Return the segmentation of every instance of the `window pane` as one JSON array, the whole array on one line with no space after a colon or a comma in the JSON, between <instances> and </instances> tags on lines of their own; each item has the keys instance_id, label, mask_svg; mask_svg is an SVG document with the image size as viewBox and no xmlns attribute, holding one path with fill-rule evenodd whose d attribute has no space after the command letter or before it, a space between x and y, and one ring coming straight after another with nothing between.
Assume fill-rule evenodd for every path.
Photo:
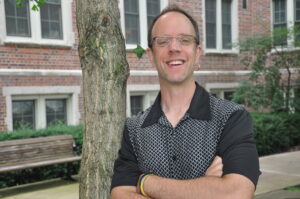
<instances>
[{"instance_id":1,"label":"window pane","mask_svg":"<svg viewBox=\"0 0 300 199\"><path fill-rule=\"evenodd\" d=\"M273 0L274 4L274 11L273 9L274 17L274 24L285 24L286 22L286 1L284 0Z\"/></svg>"},{"instance_id":2,"label":"window pane","mask_svg":"<svg viewBox=\"0 0 300 199\"><path fill-rule=\"evenodd\" d=\"M139 34L140 36L139 25L139 11L138 6L139 8L138 0L126 0L124 1L125 7L125 29L126 39L126 43L131 44L136 44L140 43L140 39Z\"/></svg>"},{"instance_id":3,"label":"window pane","mask_svg":"<svg viewBox=\"0 0 300 199\"><path fill-rule=\"evenodd\" d=\"M300 20L299 22L295 22L295 44L296 46L300 46Z\"/></svg>"},{"instance_id":4,"label":"window pane","mask_svg":"<svg viewBox=\"0 0 300 199\"><path fill-rule=\"evenodd\" d=\"M149 28L152 22L156 15L158 15L160 12L160 0L147 0L147 18L148 28Z\"/></svg>"},{"instance_id":5,"label":"window pane","mask_svg":"<svg viewBox=\"0 0 300 199\"><path fill-rule=\"evenodd\" d=\"M224 91L224 99L232 101L231 100L233 99L234 91Z\"/></svg>"},{"instance_id":6,"label":"window pane","mask_svg":"<svg viewBox=\"0 0 300 199\"><path fill-rule=\"evenodd\" d=\"M14 0L5 0L5 7L6 23L7 35L10 36L16 36L29 37L31 36L30 29L29 9L29 6L28 1L23 1L22 6L21 8L17 8L16 1Z\"/></svg>"},{"instance_id":7,"label":"window pane","mask_svg":"<svg viewBox=\"0 0 300 199\"><path fill-rule=\"evenodd\" d=\"M206 0L205 3L206 27L206 47L209 48L216 48L216 0Z\"/></svg>"},{"instance_id":8,"label":"window pane","mask_svg":"<svg viewBox=\"0 0 300 199\"><path fill-rule=\"evenodd\" d=\"M54 124L61 123L66 124L67 119L66 110L66 99L48 99L50 100L46 100L46 114L47 126L52 125L56 125Z\"/></svg>"},{"instance_id":9,"label":"window pane","mask_svg":"<svg viewBox=\"0 0 300 199\"><path fill-rule=\"evenodd\" d=\"M61 8L61 4L60 0L47 0L45 4L42 5L40 10L41 14L41 20L42 34L42 38L53 39L63 39L62 21Z\"/></svg>"},{"instance_id":10,"label":"window pane","mask_svg":"<svg viewBox=\"0 0 300 199\"><path fill-rule=\"evenodd\" d=\"M284 0L273 0L273 6L274 4L273 13L273 19L274 23L273 24L273 33L274 45L276 46L280 45L284 46L287 45L287 31L286 12L286 1Z\"/></svg>"},{"instance_id":11,"label":"window pane","mask_svg":"<svg viewBox=\"0 0 300 199\"><path fill-rule=\"evenodd\" d=\"M294 103L295 111L296 113L300 113L300 88L298 87L299 88L295 88L294 91Z\"/></svg>"},{"instance_id":12,"label":"window pane","mask_svg":"<svg viewBox=\"0 0 300 199\"><path fill-rule=\"evenodd\" d=\"M132 116L136 115L141 111L143 111L143 96L131 96L130 98L131 110L131 114Z\"/></svg>"},{"instance_id":13,"label":"window pane","mask_svg":"<svg viewBox=\"0 0 300 199\"><path fill-rule=\"evenodd\" d=\"M15 10L16 6L16 1L14 0L5 0L5 12L6 16L16 16L16 8Z\"/></svg>"},{"instance_id":14,"label":"window pane","mask_svg":"<svg viewBox=\"0 0 300 199\"><path fill-rule=\"evenodd\" d=\"M231 44L232 41L231 36L231 0L223 0L222 3L222 45L223 49L231 49L232 45Z\"/></svg>"},{"instance_id":15,"label":"window pane","mask_svg":"<svg viewBox=\"0 0 300 199\"><path fill-rule=\"evenodd\" d=\"M300 0L296 0L295 3L295 17L296 21L300 22Z\"/></svg>"},{"instance_id":16,"label":"window pane","mask_svg":"<svg viewBox=\"0 0 300 199\"><path fill-rule=\"evenodd\" d=\"M7 35L9 35L13 36L17 35L17 31L16 27L17 29L16 21L15 19L10 17L6 17L6 27Z\"/></svg>"},{"instance_id":17,"label":"window pane","mask_svg":"<svg viewBox=\"0 0 300 199\"><path fill-rule=\"evenodd\" d=\"M27 20L25 19L18 19L17 22L18 31L19 35L26 35L27 33L28 32L29 32Z\"/></svg>"},{"instance_id":18,"label":"window pane","mask_svg":"<svg viewBox=\"0 0 300 199\"><path fill-rule=\"evenodd\" d=\"M296 46L300 46L300 0L296 0L295 3L295 25L294 23L295 29L295 36Z\"/></svg>"},{"instance_id":19,"label":"window pane","mask_svg":"<svg viewBox=\"0 0 300 199\"><path fill-rule=\"evenodd\" d=\"M285 24L276 24L278 25L274 25L273 35L274 45L277 46L281 46L279 45L286 46L287 44L287 28Z\"/></svg>"},{"instance_id":20,"label":"window pane","mask_svg":"<svg viewBox=\"0 0 300 199\"><path fill-rule=\"evenodd\" d=\"M13 130L27 128L33 129L35 125L34 126L35 120L34 101L32 100L26 100L22 101L14 101L12 102L13 116Z\"/></svg>"}]
</instances>

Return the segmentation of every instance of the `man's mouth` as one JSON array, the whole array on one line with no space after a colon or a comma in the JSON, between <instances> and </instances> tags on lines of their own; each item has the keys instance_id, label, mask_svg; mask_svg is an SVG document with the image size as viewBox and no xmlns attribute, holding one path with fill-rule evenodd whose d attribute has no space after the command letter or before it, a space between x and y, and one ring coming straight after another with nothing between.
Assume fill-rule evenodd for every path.
<instances>
[{"instance_id":1,"label":"man's mouth","mask_svg":"<svg viewBox=\"0 0 300 199\"><path fill-rule=\"evenodd\" d=\"M168 61L167 64L172 66L176 66L181 65L185 62L181 60L175 60L173 61Z\"/></svg>"}]
</instances>

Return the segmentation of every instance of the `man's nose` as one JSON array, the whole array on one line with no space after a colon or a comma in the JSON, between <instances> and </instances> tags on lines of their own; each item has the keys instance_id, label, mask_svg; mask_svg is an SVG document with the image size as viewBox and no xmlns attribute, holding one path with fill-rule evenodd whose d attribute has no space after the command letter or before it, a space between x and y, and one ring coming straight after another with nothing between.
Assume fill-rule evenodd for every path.
<instances>
[{"instance_id":1,"label":"man's nose","mask_svg":"<svg viewBox=\"0 0 300 199\"><path fill-rule=\"evenodd\" d=\"M179 51L181 49L181 45L180 44L177 40L176 38L172 38L171 42L170 40L169 49L171 51Z\"/></svg>"}]
</instances>

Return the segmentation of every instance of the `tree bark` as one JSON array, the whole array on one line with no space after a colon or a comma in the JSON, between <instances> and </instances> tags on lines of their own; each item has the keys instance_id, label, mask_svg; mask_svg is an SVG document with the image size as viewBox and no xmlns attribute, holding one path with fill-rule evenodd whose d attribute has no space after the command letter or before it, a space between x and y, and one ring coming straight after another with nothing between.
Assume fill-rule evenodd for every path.
<instances>
[{"instance_id":1,"label":"tree bark","mask_svg":"<svg viewBox=\"0 0 300 199\"><path fill-rule=\"evenodd\" d=\"M118 151L125 118L126 102L126 83L129 72L129 68L126 59L126 55L124 39L121 32L118 4L117 0L76 0L77 20L77 24L79 35L79 52L83 78L84 112L84 137L80 175L79 199L105 199L109 198L111 178L113 171L113 163L117 156Z\"/></svg>"}]
</instances>

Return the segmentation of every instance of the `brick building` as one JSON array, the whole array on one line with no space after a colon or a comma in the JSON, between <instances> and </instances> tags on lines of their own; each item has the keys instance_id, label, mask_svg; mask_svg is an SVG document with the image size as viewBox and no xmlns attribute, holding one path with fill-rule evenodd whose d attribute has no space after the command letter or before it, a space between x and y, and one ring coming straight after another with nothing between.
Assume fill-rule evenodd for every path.
<instances>
[{"instance_id":1,"label":"brick building","mask_svg":"<svg viewBox=\"0 0 300 199\"><path fill-rule=\"evenodd\" d=\"M76 24L75 0L47 0L44 6L37 12L31 10L32 2L25 1L23 8L17 8L14 0L0 0L0 131L17 129L22 125L28 125L37 129L46 127L56 120L62 120L71 125L80 123L82 112L82 93L81 89L82 79L77 49L78 44ZM146 55L139 59L130 51L138 44L145 48L147 47L147 29L154 16L169 3L177 3L192 14L198 22L203 52L199 69L195 72L196 80L209 91L223 98L230 99L232 94L241 81L247 78L248 72L239 62L240 56L239 49L230 45L248 36L269 33L276 24L288 26L287 22L300 23L300 0L294 0L143 0L119 0L122 30L126 38L127 57L130 67L130 76L128 80L127 95L127 115L129 116L149 106L154 100L159 89L156 70L152 67Z\"/></svg>"}]
</instances>

